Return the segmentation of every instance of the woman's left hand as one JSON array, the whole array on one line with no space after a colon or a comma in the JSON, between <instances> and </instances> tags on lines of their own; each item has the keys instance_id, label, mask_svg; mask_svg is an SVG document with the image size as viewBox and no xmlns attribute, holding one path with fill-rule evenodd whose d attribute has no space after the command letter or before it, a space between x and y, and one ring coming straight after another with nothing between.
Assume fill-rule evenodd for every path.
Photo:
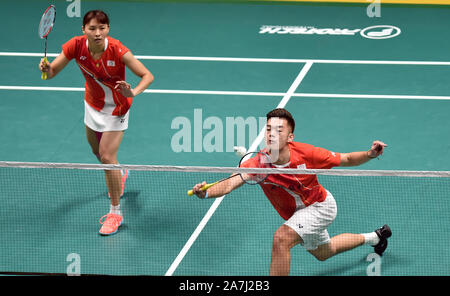
<instances>
[{"instance_id":1,"label":"woman's left hand","mask_svg":"<svg viewBox=\"0 0 450 296\"><path fill-rule=\"evenodd\" d=\"M135 95L133 91L133 89L131 89L131 85L125 81L117 81L116 83L115 90L122 94L123 96L128 97L134 97Z\"/></svg>"}]
</instances>

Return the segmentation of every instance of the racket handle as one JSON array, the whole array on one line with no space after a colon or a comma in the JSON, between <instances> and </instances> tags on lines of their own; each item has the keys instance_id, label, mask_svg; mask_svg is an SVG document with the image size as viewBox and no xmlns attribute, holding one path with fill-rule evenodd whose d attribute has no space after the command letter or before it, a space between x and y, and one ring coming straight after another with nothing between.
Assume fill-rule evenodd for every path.
<instances>
[{"instance_id":1,"label":"racket handle","mask_svg":"<svg viewBox=\"0 0 450 296\"><path fill-rule=\"evenodd\" d=\"M218 183L219 182L215 182L213 183L207 184L202 187L201 190L204 191L205 191L214 185ZM189 197L190 196L194 195L193 190L189 190L187 193Z\"/></svg>"},{"instance_id":2,"label":"racket handle","mask_svg":"<svg viewBox=\"0 0 450 296\"><path fill-rule=\"evenodd\" d=\"M42 72L41 77L42 80L46 80L47 78L47 72ZM44 64L47 64L47 57L44 57Z\"/></svg>"}]
</instances>

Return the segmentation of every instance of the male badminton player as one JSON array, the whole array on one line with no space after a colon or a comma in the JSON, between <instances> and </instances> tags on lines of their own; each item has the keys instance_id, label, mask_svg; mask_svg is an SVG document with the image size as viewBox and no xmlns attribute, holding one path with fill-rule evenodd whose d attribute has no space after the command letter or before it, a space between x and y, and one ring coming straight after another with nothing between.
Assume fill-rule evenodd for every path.
<instances>
[{"instance_id":1,"label":"male badminton player","mask_svg":"<svg viewBox=\"0 0 450 296\"><path fill-rule=\"evenodd\" d=\"M373 246L376 253L382 255L387 247L387 239L392 234L388 224L372 232L361 234L344 233L330 238L327 228L335 219L337 212L336 203L332 194L319 184L316 175L269 174L265 181L259 184L275 209L286 222L275 232L273 239L272 257L270 268L270 275L289 275L290 269L290 249L299 243L318 260L323 261L333 256L362 245L368 245ZM380 141L374 141L371 147L368 151L345 153L332 152L322 148L303 143L294 142L294 134L295 122L291 114L285 109L279 109L271 110L267 115L267 126L265 134L266 147L266 153L274 157L272 165L276 167L285 168L328 169L338 166L358 166L382 154L387 145ZM211 198L224 196L245 183L241 178L235 177L220 183L203 192L202 188L206 182L193 186L193 192L200 198ZM242 167L256 167L257 158L253 157L243 163Z\"/></svg>"},{"instance_id":2,"label":"male badminton player","mask_svg":"<svg viewBox=\"0 0 450 296\"><path fill-rule=\"evenodd\" d=\"M93 152L102 164L117 164L117 153L125 131L128 127L129 110L132 103L132 98L141 93L153 82L153 74L119 41L109 36L109 18L105 12L97 10L86 12L83 19L82 29L83 35L74 37L62 46L62 52L50 63L45 63L42 59L39 65L40 70L47 73L47 79L53 78L74 58L85 78L85 113L84 120L87 139ZM105 178L110 198L110 212L99 220L102 226L99 232L103 235L108 235L116 233L123 220L122 212L120 208L120 199L123 192L128 172L116 170L105 170ZM135 88L131 88L130 84L125 81L125 66L141 79Z\"/></svg>"}]
</instances>

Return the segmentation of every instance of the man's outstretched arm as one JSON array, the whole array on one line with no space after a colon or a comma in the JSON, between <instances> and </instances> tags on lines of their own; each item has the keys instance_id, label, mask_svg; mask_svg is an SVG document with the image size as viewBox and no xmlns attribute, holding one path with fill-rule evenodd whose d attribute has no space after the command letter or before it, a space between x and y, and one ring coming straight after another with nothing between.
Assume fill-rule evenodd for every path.
<instances>
[{"instance_id":1,"label":"man's outstretched arm","mask_svg":"<svg viewBox=\"0 0 450 296\"><path fill-rule=\"evenodd\" d=\"M370 160L379 156L383 154L384 150L387 145L384 143L380 141L374 141L372 144L371 148L367 151L363 151L347 153L341 153L341 161L340 166L358 166L369 161Z\"/></svg>"}]
</instances>

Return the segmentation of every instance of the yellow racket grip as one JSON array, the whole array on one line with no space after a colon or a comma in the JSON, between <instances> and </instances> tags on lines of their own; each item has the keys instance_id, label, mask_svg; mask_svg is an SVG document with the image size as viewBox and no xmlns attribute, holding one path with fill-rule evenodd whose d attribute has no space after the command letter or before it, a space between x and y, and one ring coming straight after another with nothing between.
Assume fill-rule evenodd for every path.
<instances>
[{"instance_id":1,"label":"yellow racket grip","mask_svg":"<svg viewBox=\"0 0 450 296\"><path fill-rule=\"evenodd\" d=\"M202 187L201 190L204 191L205 191L211 187L218 183L219 182L215 182L213 183L207 184ZM187 192L188 196L192 196L194 194L193 191L194 190L190 190Z\"/></svg>"},{"instance_id":2,"label":"yellow racket grip","mask_svg":"<svg viewBox=\"0 0 450 296\"><path fill-rule=\"evenodd\" d=\"M42 72L41 77L42 80L46 80L47 78L47 74L46 72ZM47 64L48 60L47 62L47 57L44 57L44 64Z\"/></svg>"}]
</instances>

